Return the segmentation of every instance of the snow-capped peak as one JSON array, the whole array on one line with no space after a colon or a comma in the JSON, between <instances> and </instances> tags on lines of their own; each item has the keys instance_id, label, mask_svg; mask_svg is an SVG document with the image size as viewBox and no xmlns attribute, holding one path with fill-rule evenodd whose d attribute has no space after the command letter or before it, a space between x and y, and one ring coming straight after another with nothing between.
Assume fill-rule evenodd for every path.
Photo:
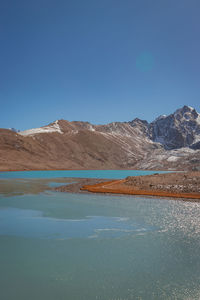
<instances>
[{"instance_id":1,"label":"snow-capped peak","mask_svg":"<svg viewBox=\"0 0 200 300\"><path fill-rule=\"evenodd\" d=\"M36 134L45 133L50 133L57 132L61 134L63 134L63 133L59 125L58 120L56 120L56 121L49 125L43 127L37 128L35 128L19 132L20 135L27 136L31 136Z\"/></svg>"},{"instance_id":2,"label":"snow-capped peak","mask_svg":"<svg viewBox=\"0 0 200 300\"><path fill-rule=\"evenodd\" d=\"M181 108L176 110L174 114L175 115L179 114L184 115L186 113L192 113L197 111L193 108L193 107L185 105Z\"/></svg>"}]
</instances>

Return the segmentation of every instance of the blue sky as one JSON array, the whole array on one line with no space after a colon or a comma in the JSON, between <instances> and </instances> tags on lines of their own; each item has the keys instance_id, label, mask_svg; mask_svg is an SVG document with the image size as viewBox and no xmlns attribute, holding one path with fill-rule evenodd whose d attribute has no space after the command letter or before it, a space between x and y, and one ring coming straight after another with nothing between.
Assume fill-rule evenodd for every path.
<instances>
[{"instance_id":1,"label":"blue sky","mask_svg":"<svg viewBox=\"0 0 200 300\"><path fill-rule=\"evenodd\" d=\"M192 0L93 0L33 0L0 0L0 128L14 127L21 130L45 125L57 119L78 120L89 121L96 124L117 121L128 121L137 117L151 121L160 114L168 114L185 104L195 107L200 113L200 0Z\"/></svg>"}]
</instances>

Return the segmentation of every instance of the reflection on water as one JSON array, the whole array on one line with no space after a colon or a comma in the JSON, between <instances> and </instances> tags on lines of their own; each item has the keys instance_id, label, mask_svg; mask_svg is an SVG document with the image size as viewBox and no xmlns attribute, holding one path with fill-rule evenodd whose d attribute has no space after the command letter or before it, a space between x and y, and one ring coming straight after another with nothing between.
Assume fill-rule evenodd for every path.
<instances>
[{"instance_id":1,"label":"reflection on water","mask_svg":"<svg viewBox=\"0 0 200 300\"><path fill-rule=\"evenodd\" d=\"M200 300L200 204L166 199L126 196L115 196L57 193L50 191L44 193L16 195L12 194L8 194L0 196L0 270L1 298L5 300L19 299L23 300L27 299L32 300L38 299L51 300L57 299L90 300L143 299L148 300L161 299ZM48 186L49 181L43 182L39 179L38 185ZM35 189L37 185L35 180L34 185Z\"/></svg>"},{"instance_id":2,"label":"reflection on water","mask_svg":"<svg viewBox=\"0 0 200 300\"><path fill-rule=\"evenodd\" d=\"M74 184L76 182L69 182L71 183L66 182L62 183L64 182L59 183L61 182L49 182L48 185L50 187L58 187L64 185L72 184L73 183Z\"/></svg>"},{"instance_id":3,"label":"reflection on water","mask_svg":"<svg viewBox=\"0 0 200 300\"><path fill-rule=\"evenodd\" d=\"M0 231L0 235L7 235L23 237L46 238L66 239L71 238L97 238L101 237L103 238L118 237L127 234L139 234L151 230L150 227L130 222L128 218L111 217L93 216L82 219L59 219L43 217L42 213L34 210L25 210L13 208L0 209L0 220L1 224Z\"/></svg>"}]
</instances>

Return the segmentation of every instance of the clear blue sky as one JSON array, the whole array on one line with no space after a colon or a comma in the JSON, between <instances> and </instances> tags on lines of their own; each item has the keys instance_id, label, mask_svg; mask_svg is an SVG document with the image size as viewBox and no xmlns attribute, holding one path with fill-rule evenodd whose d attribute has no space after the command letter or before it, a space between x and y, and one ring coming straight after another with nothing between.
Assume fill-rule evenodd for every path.
<instances>
[{"instance_id":1,"label":"clear blue sky","mask_svg":"<svg viewBox=\"0 0 200 300\"><path fill-rule=\"evenodd\" d=\"M14 127L21 130L45 125L57 119L78 120L89 121L93 123L106 123L114 121L127 121L138 117L151 121L160 114L168 114L185 104L195 107L200 112L200 0L64 0L0 0L0 126L5 128Z\"/></svg>"}]
</instances>

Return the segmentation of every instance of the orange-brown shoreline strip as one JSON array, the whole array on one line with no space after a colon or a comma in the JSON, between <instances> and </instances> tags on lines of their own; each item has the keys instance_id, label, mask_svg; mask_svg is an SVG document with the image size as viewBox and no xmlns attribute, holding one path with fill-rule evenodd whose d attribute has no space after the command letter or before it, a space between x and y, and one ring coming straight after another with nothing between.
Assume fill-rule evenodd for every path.
<instances>
[{"instance_id":1,"label":"orange-brown shoreline strip","mask_svg":"<svg viewBox=\"0 0 200 300\"><path fill-rule=\"evenodd\" d=\"M195 199L200 200L200 194L192 193L176 193L156 190L154 191L150 190L134 189L131 187L124 188L126 187L119 186L119 183L121 183L125 182L125 179L121 180L114 180L106 182L102 182L97 184L91 185L86 185L81 188L81 190L85 190L90 192L99 193L109 193L116 194L137 195L141 195L156 196L163 197L180 198Z\"/></svg>"}]
</instances>

